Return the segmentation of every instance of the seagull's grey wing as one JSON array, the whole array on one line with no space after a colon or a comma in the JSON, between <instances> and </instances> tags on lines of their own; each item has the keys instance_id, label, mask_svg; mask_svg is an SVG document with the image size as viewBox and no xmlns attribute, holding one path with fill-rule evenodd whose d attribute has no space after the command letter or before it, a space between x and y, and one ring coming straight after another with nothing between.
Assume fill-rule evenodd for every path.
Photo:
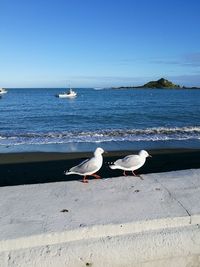
<instances>
[{"instance_id":1,"label":"seagull's grey wing","mask_svg":"<svg viewBox=\"0 0 200 267\"><path fill-rule=\"evenodd\" d=\"M131 168L131 167L139 165L141 163L140 158L138 155L129 155L122 159L120 159L114 162L116 163L113 164L126 168Z\"/></svg>"},{"instance_id":2,"label":"seagull's grey wing","mask_svg":"<svg viewBox=\"0 0 200 267\"><path fill-rule=\"evenodd\" d=\"M95 171L97 167L96 162L94 157L90 159L88 159L84 161L78 165L74 167L73 166L70 170L71 172L75 172L84 174L85 173L89 173Z\"/></svg>"}]
</instances>

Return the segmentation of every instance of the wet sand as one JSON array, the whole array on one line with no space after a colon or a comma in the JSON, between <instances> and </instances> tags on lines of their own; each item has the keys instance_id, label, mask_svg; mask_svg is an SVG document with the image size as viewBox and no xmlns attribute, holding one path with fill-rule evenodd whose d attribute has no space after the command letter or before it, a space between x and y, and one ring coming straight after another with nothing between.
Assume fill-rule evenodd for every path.
<instances>
[{"instance_id":1,"label":"wet sand","mask_svg":"<svg viewBox=\"0 0 200 267\"><path fill-rule=\"evenodd\" d=\"M66 153L32 152L28 153L4 153L0 154L0 186L6 186L26 184L45 183L49 182L68 181L75 180L79 181L83 177L76 175L72 175L68 176L64 175L64 171L78 164L82 161L92 156L94 153L79 152L81 153ZM200 168L200 150L188 149L164 149L160 150L147 150L154 157L148 158L144 166L135 172L139 174L163 172L188 169L196 168ZM108 167L109 163L127 155L136 153L139 151L113 151L104 154L104 163L101 169L98 173L102 178L117 177L122 175L122 170L112 170Z\"/></svg>"}]
</instances>

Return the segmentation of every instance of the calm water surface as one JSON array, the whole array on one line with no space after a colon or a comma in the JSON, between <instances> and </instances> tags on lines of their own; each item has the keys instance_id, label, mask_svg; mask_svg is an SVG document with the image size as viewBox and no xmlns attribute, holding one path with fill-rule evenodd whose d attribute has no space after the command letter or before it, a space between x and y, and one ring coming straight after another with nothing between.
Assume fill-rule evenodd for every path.
<instances>
[{"instance_id":1,"label":"calm water surface","mask_svg":"<svg viewBox=\"0 0 200 267\"><path fill-rule=\"evenodd\" d=\"M57 94L63 92L63 89L10 89L7 94L0 98L0 152L23 151L70 151L93 150L96 146L101 146L107 149L113 150L147 148L170 148L181 147L200 148L200 90L174 90L152 89L115 90L109 89L102 90L86 89L76 89L78 96L74 99L60 99L54 96Z\"/></svg>"}]
</instances>

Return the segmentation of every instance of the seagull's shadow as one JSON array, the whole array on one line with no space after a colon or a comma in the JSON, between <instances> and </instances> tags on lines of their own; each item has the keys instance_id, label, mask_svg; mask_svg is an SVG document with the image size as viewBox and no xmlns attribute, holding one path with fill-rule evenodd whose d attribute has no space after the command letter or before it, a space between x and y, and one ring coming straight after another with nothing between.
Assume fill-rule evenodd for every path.
<instances>
[{"instance_id":1,"label":"seagull's shadow","mask_svg":"<svg viewBox=\"0 0 200 267\"><path fill-rule=\"evenodd\" d=\"M82 177L75 175L66 176L63 172L78 164L93 154L86 153L83 158L82 156L74 158L66 157L66 159L51 159L51 154L47 161L44 153L44 160L40 160L33 162L0 163L0 186L8 186L24 184L32 184L65 181L71 181L75 180L81 182ZM155 151L149 151L153 157L147 159L145 164L135 172L141 174L152 173L195 168L199 168L200 164L200 150L195 150L159 150ZM118 177L123 175L123 170L111 170L109 167L110 163L131 153L123 150L122 152L110 152L104 155L104 162L101 169L97 173L103 178ZM21 156L14 155L16 158ZM88 179L96 179L92 177Z\"/></svg>"}]
</instances>

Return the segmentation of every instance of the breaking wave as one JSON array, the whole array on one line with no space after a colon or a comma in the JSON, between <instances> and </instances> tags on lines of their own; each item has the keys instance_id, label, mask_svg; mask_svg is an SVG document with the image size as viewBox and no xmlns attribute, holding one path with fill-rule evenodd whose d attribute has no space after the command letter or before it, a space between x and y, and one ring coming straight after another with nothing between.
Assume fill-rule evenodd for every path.
<instances>
[{"instance_id":1,"label":"breaking wave","mask_svg":"<svg viewBox=\"0 0 200 267\"><path fill-rule=\"evenodd\" d=\"M16 133L12 134L8 133L2 134L0 136L0 145L11 145L34 144L51 144L83 142L85 143L92 142L100 143L101 142L124 141L154 141L173 140L177 140L200 139L200 126L189 127L176 127L172 128L162 127L158 127L142 129L109 129L93 131L70 131L62 132L34 133L30 132L24 133Z\"/></svg>"}]
</instances>

